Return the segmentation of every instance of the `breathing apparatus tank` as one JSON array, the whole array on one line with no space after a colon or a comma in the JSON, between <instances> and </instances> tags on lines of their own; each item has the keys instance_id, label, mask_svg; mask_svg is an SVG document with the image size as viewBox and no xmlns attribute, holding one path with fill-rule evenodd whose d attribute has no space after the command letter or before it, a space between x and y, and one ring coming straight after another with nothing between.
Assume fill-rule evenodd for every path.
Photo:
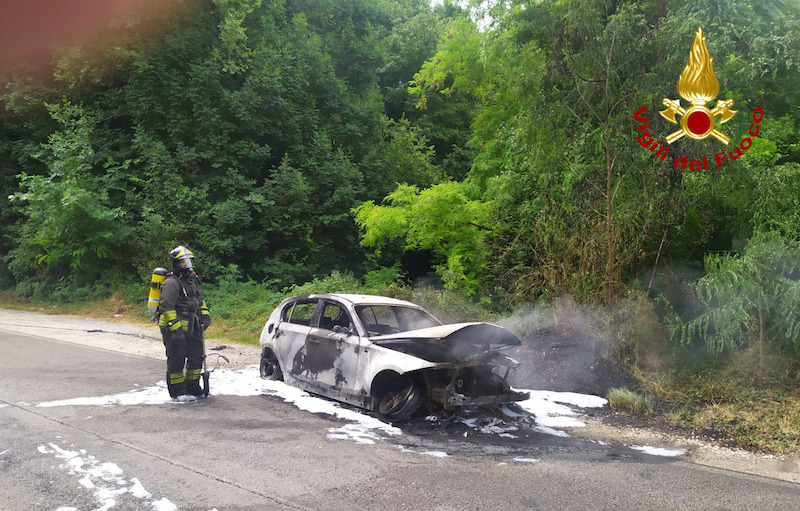
<instances>
[{"instance_id":1,"label":"breathing apparatus tank","mask_svg":"<svg viewBox=\"0 0 800 511\"><path fill-rule=\"evenodd\" d=\"M156 314L160 302L161 290L161 286L164 281L167 274L168 274L168 270L159 267L154 270L151 279L149 286L150 286L148 302L148 307L151 313Z\"/></svg>"}]
</instances>

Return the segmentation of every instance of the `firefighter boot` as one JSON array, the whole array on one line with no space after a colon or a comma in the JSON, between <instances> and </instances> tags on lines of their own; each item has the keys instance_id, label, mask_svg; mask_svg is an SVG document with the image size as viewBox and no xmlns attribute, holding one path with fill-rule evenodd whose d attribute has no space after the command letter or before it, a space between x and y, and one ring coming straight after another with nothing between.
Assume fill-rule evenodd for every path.
<instances>
[{"instance_id":1,"label":"firefighter boot","mask_svg":"<svg viewBox=\"0 0 800 511\"><path fill-rule=\"evenodd\" d=\"M185 374L182 370L180 373L167 373L167 387L170 395L173 399L178 397L178 396L187 394L187 386Z\"/></svg>"},{"instance_id":2,"label":"firefighter boot","mask_svg":"<svg viewBox=\"0 0 800 511\"><path fill-rule=\"evenodd\" d=\"M204 397L205 393L200 385L201 369L195 369L187 370L186 381L186 389L187 393L192 395L196 397Z\"/></svg>"}]
</instances>

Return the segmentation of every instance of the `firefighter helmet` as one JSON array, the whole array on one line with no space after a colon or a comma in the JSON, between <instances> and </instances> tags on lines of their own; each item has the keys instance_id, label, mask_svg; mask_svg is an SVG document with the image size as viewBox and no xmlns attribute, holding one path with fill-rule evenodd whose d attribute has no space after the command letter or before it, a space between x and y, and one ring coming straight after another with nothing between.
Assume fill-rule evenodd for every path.
<instances>
[{"instance_id":1,"label":"firefighter helmet","mask_svg":"<svg viewBox=\"0 0 800 511\"><path fill-rule=\"evenodd\" d=\"M179 272L189 273L193 271L193 265L192 261L194 257L192 252L183 246L178 246L169 253L173 273L181 273Z\"/></svg>"}]
</instances>

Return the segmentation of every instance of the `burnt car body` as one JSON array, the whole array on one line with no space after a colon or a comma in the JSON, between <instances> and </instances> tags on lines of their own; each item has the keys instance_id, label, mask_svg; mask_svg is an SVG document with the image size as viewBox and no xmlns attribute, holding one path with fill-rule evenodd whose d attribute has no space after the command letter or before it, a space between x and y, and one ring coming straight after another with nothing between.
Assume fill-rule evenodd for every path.
<instances>
[{"instance_id":1,"label":"burnt car body","mask_svg":"<svg viewBox=\"0 0 800 511\"><path fill-rule=\"evenodd\" d=\"M410 302L377 296L340 294L300 295L285 299L270 316L261 332L260 343L262 350L260 373L263 378L280 380L307 391L377 412L381 419L391 423L406 420L420 408L452 410L459 407L493 405L524 400L529 395L511 389L507 382L508 372L519 365L517 361L501 353L502 349L519 345L520 341L514 334L502 327L488 323L464 323L444 325L421 307Z\"/></svg>"}]
</instances>

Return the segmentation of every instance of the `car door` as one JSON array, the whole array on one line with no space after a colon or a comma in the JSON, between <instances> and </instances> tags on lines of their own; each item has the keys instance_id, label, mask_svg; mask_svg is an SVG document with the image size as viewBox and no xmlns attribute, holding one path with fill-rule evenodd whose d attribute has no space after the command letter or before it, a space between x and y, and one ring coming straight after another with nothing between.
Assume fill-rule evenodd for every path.
<instances>
[{"instance_id":1,"label":"car door","mask_svg":"<svg viewBox=\"0 0 800 511\"><path fill-rule=\"evenodd\" d=\"M332 388L333 393L344 394L354 394L356 386L361 341L349 313L344 305L329 299L321 300L306 342L306 364L309 372L323 387Z\"/></svg>"},{"instance_id":2,"label":"car door","mask_svg":"<svg viewBox=\"0 0 800 511\"><path fill-rule=\"evenodd\" d=\"M285 306L281 314L281 321L276 328L277 345L279 352L278 356L284 361L284 365L288 372L287 377L305 381L314 381L315 377L308 371L307 362L307 338L312 329L312 321L319 299L301 298Z\"/></svg>"}]
</instances>

